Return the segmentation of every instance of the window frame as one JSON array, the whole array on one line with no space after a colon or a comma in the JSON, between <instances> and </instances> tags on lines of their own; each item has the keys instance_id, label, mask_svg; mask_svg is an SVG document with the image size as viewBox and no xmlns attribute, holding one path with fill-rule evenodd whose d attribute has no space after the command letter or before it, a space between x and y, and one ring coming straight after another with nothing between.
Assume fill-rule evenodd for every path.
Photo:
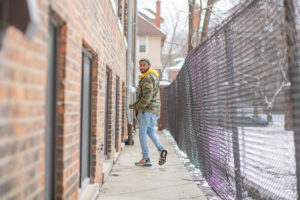
<instances>
[{"instance_id":1,"label":"window frame","mask_svg":"<svg viewBox=\"0 0 300 200\"><path fill-rule=\"evenodd\" d=\"M91 111L92 105L92 70L93 60L94 58L92 54L84 47L83 46L82 53L82 76L81 85L82 83L81 92L81 99L80 104L81 108L80 113L80 151L79 176L79 188L81 189L83 188L90 183L91 173L91 130L92 122L91 124L92 113L92 109ZM89 103L88 108L88 113L89 119L87 119L88 125L88 135L84 137L88 137L88 144L87 148L88 152L87 165L87 178L83 179L82 178L82 156L83 142L83 120L85 120L83 111L84 91L84 76L85 58L88 58L90 62L89 63L89 89L88 87L89 91L88 99Z\"/></svg>"},{"instance_id":2,"label":"window frame","mask_svg":"<svg viewBox=\"0 0 300 200\"><path fill-rule=\"evenodd\" d=\"M116 83L115 88L115 151L117 152L119 151L118 146L120 135L120 125L119 127L120 119L119 121L120 115L120 110L119 112L120 104L120 79L117 75L115 82Z\"/></svg>"},{"instance_id":3,"label":"window frame","mask_svg":"<svg viewBox=\"0 0 300 200\"><path fill-rule=\"evenodd\" d=\"M111 88L112 82L112 71L107 67L105 71L105 117L104 121L105 125L104 130L104 158L105 160L109 160L110 155L111 151L111 146L110 148L111 141L109 141L111 138L111 128L109 127L109 123L111 123L111 111L112 107L111 106L112 92Z\"/></svg>"},{"instance_id":4,"label":"window frame","mask_svg":"<svg viewBox=\"0 0 300 200\"><path fill-rule=\"evenodd\" d=\"M45 142L46 140L45 149L45 172L46 170L45 179L45 199L48 200L56 198L56 178L57 180L56 171L56 152L57 144L56 146L57 130L57 97L58 89L57 91L58 71L59 43L60 32L59 32L62 26L53 17L49 17L49 21L48 30L49 38L48 49L49 47L48 56L48 68L47 75L46 98L46 119ZM53 31L53 35L49 35L52 33L49 31ZM55 40L50 40L50 38Z\"/></svg>"}]
</instances>

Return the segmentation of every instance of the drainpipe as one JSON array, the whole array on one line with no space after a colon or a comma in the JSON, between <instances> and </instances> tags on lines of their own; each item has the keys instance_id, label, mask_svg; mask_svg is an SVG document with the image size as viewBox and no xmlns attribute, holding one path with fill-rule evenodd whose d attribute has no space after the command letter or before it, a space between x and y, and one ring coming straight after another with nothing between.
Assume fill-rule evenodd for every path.
<instances>
[{"instance_id":1,"label":"drainpipe","mask_svg":"<svg viewBox=\"0 0 300 200\"><path fill-rule=\"evenodd\" d=\"M133 86L136 87L136 46L137 30L137 12L138 14L137 10L137 6L138 2L137 0L134 0L135 4L134 7L135 5L134 16L134 44L133 51L134 49L133 62ZM136 91L133 96L133 99L135 103L136 101Z\"/></svg>"},{"instance_id":2,"label":"drainpipe","mask_svg":"<svg viewBox=\"0 0 300 200\"><path fill-rule=\"evenodd\" d=\"M127 56L126 63L126 109L128 133L128 139L126 143L126 144L131 145L133 145L132 126L132 121L129 107L130 97L129 88L130 90L130 73L131 55L131 0L128 0L128 6L127 25L127 45L126 58Z\"/></svg>"},{"instance_id":3,"label":"drainpipe","mask_svg":"<svg viewBox=\"0 0 300 200\"><path fill-rule=\"evenodd\" d=\"M134 4L135 8L134 13L134 39L133 56L133 87L137 88L136 87L136 47L137 31L137 12L138 14L137 9L138 0L134 0ZM134 113L133 117L134 116L133 129L136 130L136 116ZM133 100L135 103L137 99L136 94L138 93L134 92L133 95Z\"/></svg>"}]
</instances>

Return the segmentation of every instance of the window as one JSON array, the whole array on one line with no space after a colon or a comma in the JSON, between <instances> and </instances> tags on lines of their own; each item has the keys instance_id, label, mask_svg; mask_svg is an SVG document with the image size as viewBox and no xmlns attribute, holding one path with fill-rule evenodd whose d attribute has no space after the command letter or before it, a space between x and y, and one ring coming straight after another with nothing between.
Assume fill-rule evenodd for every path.
<instances>
[{"instance_id":1,"label":"window","mask_svg":"<svg viewBox=\"0 0 300 200\"><path fill-rule=\"evenodd\" d=\"M146 53L147 48L146 44L147 42L147 38L145 37L139 37L139 52L142 53Z\"/></svg>"},{"instance_id":2,"label":"window","mask_svg":"<svg viewBox=\"0 0 300 200\"><path fill-rule=\"evenodd\" d=\"M89 183L90 173L90 149L91 115L91 79L92 59L92 55L84 49L82 55L82 79L81 102L81 121L80 144L80 188L84 187L85 185Z\"/></svg>"}]
</instances>

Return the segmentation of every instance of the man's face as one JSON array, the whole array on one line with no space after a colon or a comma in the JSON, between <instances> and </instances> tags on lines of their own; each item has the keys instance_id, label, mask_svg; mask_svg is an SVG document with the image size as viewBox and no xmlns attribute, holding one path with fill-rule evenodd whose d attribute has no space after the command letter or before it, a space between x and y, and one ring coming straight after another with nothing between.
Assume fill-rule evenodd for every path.
<instances>
[{"instance_id":1,"label":"man's face","mask_svg":"<svg viewBox=\"0 0 300 200\"><path fill-rule=\"evenodd\" d=\"M140 72L143 74L147 72L150 67L150 66L147 62L143 61L141 61L139 62L140 66Z\"/></svg>"}]
</instances>

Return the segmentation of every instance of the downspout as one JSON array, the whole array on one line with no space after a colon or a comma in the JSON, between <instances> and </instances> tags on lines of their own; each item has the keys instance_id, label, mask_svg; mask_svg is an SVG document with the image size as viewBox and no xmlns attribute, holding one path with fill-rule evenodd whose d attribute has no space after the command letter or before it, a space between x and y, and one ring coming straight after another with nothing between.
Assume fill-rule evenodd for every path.
<instances>
[{"instance_id":1,"label":"downspout","mask_svg":"<svg viewBox=\"0 0 300 200\"><path fill-rule=\"evenodd\" d=\"M127 25L127 45L126 58L127 56L126 63L126 109L127 121L128 135L128 139L126 143L126 144L130 145L134 144L132 142L132 121L129 107L130 99L130 95L129 91L130 87L130 72L131 54L131 0L128 0L128 6Z\"/></svg>"},{"instance_id":2,"label":"downspout","mask_svg":"<svg viewBox=\"0 0 300 200\"><path fill-rule=\"evenodd\" d=\"M135 3L134 7L135 5L134 16L134 45L133 50L134 50L133 54L134 52L133 59L133 87L136 87L136 47L137 31L137 12L138 14L137 10L137 6L138 2L137 0L134 0ZM133 99L135 103L136 101L136 91L133 95Z\"/></svg>"},{"instance_id":3,"label":"downspout","mask_svg":"<svg viewBox=\"0 0 300 200\"><path fill-rule=\"evenodd\" d=\"M134 7L135 5L134 14L134 39L133 56L133 87L136 88L136 47L137 31L137 8L138 0L134 0ZM134 119L133 124L133 128L135 132L136 129L136 116L137 115L133 114ZM136 102L137 98L136 94L138 93L136 92L134 92L133 95L133 101Z\"/></svg>"}]
</instances>

